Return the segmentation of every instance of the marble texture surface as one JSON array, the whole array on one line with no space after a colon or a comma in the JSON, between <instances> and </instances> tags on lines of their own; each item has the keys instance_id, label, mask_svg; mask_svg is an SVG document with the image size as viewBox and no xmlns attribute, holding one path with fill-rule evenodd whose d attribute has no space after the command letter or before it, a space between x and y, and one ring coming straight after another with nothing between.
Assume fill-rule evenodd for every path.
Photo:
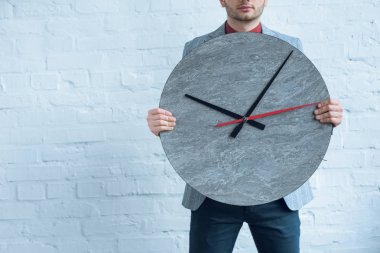
<instances>
[{"instance_id":1,"label":"marble texture surface","mask_svg":"<svg viewBox=\"0 0 380 253\"><path fill-rule=\"evenodd\" d=\"M256 120L267 126L263 131L245 124L237 137L232 139L229 135L236 125L215 128L215 124L234 119L185 97L184 94L189 94L243 116L292 49L294 52L251 115L323 100L329 98L328 90L319 72L306 56L288 43L268 35L248 33L235 33L213 39L202 45L181 60L169 77L162 93L159 106L172 112L177 119L177 124L173 131L161 133L161 141L168 159L175 170L185 181L201 193L217 201L237 205L253 205L265 203L281 198L301 186L317 169L327 150L331 136L332 126L328 124L322 124L315 120L313 114L314 107L308 107L298 110Z\"/></svg>"}]
</instances>

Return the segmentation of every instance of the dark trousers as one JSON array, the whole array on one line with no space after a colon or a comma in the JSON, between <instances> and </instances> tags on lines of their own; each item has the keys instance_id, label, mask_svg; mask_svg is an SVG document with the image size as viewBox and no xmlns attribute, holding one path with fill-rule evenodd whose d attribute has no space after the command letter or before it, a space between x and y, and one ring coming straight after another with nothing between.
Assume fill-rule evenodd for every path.
<instances>
[{"instance_id":1,"label":"dark trousers","mask_svg":"<svg viewBox=\"0 0 380 253\"><path fill-rule=\"evenodd\" d=\"M298 211L291 211L286 205L283 198L266 204L251 206L235 206L222 203L207 198L199 208L191 213L190 238L190 253L232 253L239 232L244 222L248 223L253 238L256 246L259 253L299 253L300 221Z\"/></svg>"}]
</instances>

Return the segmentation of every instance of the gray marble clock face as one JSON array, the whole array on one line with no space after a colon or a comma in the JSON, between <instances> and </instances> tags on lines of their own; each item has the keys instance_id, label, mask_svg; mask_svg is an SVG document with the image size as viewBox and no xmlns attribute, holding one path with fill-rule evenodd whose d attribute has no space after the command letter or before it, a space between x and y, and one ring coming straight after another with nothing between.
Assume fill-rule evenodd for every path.
<instances>
[{"instance_id":1,"label":"gray marble clock face","mask_svg":"<svg viewBox=\"0 0 380 253\"><path fill-rule=\"evenodd\" d=\"M179 62L168 79L161 96L160 107L171 111L177 119L175 130L161 133L161 141L168 159L178 174L192 187L208 197L221 202L236 205L253 205L266 203L280 198L299 188L315 171L326 153L331 136L332 126L328 124L322 124L315 120L313 114L314 106L255 120L265 125L265 130L260 130L245 123L236 138L231 138L230 134L237 124L221 127L214 127L218 123L235 119L183 96L188 94L238 114L244 115L290 52L294 51L251 115L257 114L324 100L330 97L321 75L315 67L300 51L283 41L267 35L248 33L236 33L219 37L202 44Z\"/></svg>"}]
</instances>

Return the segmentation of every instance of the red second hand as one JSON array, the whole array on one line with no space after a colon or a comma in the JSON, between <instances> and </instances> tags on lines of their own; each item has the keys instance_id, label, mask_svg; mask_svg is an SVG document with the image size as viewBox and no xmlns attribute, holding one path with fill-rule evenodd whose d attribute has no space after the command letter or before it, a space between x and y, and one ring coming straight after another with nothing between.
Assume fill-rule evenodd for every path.
<instances>
[{"instance_id":1,"label":"red second hand","mask_svg":"<svg viewBox=\"0 0 380 253\"><path fill-rule=\"evenodd\" d=\"M300 109L305 107L317 105L320 102L316 102L314 103L306 104L293 107L286 108L269 112L261 114L254 115L246 118L248 119L246 120L252 120L274 115L283 113L289 111ZM217 124L216 127L220 127L229 125L239 123L243 121L243 119L237 119L239 120L234 120Z\"/></svg>"}]
</instances>

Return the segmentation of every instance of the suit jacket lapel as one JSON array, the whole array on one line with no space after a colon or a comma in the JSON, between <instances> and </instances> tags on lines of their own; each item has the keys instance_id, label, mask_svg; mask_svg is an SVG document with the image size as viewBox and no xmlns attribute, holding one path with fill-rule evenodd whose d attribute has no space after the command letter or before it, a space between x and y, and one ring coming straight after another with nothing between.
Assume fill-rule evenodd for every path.
<instances>
[{"instance_id":1,"label":"suit jacket lapel","mask_svg":"<svg viewBox=\"0 0 380 253\"><path fill-rule=\"evenodd\" d=\"M275 33L264 25L262 25L262 33L267 35L271 35L272 36L277 37Z\"/></svg>"},{"instance_id":2,"label":"suit jacket lapel","mask_svg":"<svg viewBox=\"0 0 380 253\"><path fill-rule=\"evenodd\" d=\"M225 23L223 23L220 27L213 32L209 33L208 36L207 40L206 41L216 38L220 36L225 35Z\"/></svg>"}]
</instances>

